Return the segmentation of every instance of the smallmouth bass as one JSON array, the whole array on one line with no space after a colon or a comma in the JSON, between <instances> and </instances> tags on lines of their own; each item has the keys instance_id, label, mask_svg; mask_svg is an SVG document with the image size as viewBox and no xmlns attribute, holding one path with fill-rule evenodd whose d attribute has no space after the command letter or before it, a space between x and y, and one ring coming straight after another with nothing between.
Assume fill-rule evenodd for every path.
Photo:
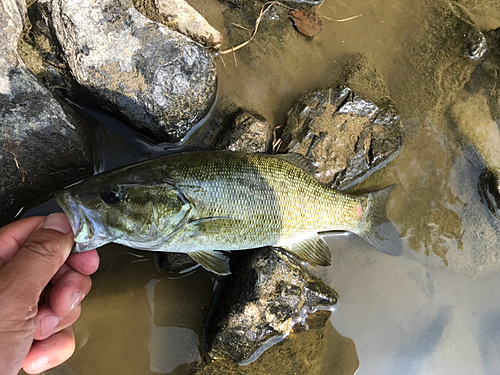
<instances>
[{"instance_id":1,"label":"smallmouth bass","mask_svg":"<svg viewBox=\"0 0 500 375\"><path fill-rule=\"evenodd\" d=\"M349 231L359 235L380 251L396 255L402 250L401 241L396 230L386 217L385 208L392 187L368 194L359 196L348 195L322 185L312 176L308 159L298 154L273 155L240 153L225 151L210 151L178 154L136 164L96 175L56 194L56 199L70 220L74 233L77 253L113 242L143 250L186 253L208 270L223 275L230 274L227 258L219 251L243 250L267 246L281 247L301 260L314 265L330 265L330 249L317 232L334 231Z\"/></svg>"}]
</instances>

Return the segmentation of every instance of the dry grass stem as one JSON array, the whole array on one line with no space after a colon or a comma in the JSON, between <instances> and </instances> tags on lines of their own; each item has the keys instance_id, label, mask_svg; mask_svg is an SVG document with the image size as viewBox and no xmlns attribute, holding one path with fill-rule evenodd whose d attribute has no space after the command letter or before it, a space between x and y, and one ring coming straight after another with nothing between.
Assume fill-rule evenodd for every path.
<instances>
[{"instance_id":1,"label":"dry grass stem","mask_svg":"<svg viewBox=\"0 0 500 375\"><path fill-rule=\"evenodd\" d=\"M28 174L27 172L20 164L14 152L10 152L10 153L13 157L15 164L16 168L18 171L20 175L21 179L23 183L27 180L27 177L31 184L31 180L28 178Z\"/></svg>"},{"instance_id":2,"label":"dry grass stem","mask_svg":"<svg viewBox=\"0 0 500 375\"><path fill-rule=\"evenodd\" d=\"M276 154L278 151L282 143L282 139L277 139L277 136L276 131L281 128L281 124L280 126L274 128L273 131L273 135L272 150L272 154Z\"/></svg>"},{"instance_id":3,"label":"dry grass stem","mask_svg":"<svg viewBox=\"0 0 500 375\"><path fill-rule=\"evenodd\" d=\"M237 46L220 52L220 55L228 54L229 53L233 53L238 50L245 46L253 40L258 30L259 25L265 12L269 9L274 5L278 3L277 1L271 1L273 2L268 2L263 5L260 12L259 16L256 21L254 29L250 38L246 41L242 43Z\"/></svg>"},{"instance_id":4,"label":"dry grass stem","mask_svg":"<svg viewBox=\"0 0 500 375\"><path fill-rule=\"evenodd\" d=\"M363 14L359 14L354 16L342 19L333 19L323 15L321 17L326 19L330 21L337 22L343 22L352 20L360 17L364 15Z\"/></svg>"},{"instance_id":5,"label":"dry grass stem","mask_svg":"<svg viewBox=\"0 0 500 375\"><path fill-rule=\"evenodd\" d=\"M224 60L222 56L223 55L220 55L222 63L223 63L224 67L226 67L225 61Z\"/></svg>"},{"instance_id":6,"label":"dry grass stem","mask_svg":"<svg viewBox=\"0 0 500 375\"><path fill-rule=\"evenodd\" d=\"M236 55L234 51L233 52L234 59L235 65L236 66L238 66L237 61Z\"/></svg>"},{"instance_id":7,"label":"dry grass stem","mask_svg":"<svg viewBox=\"0 0 500 375\"><path fill-rule=\"evenodd\" d=\"M239 24L233 23L231 23L232 25L247 31L250 31L251 33L252 29L247 28Z\"/></svg>"},{"instance_id":8,"label":"dry grass stem","mask_svg":"<svg viewBox=\"0 0 500 375\"><path fill-rule=\"evenodd\" d=\"M282 143L282 141L280 138L274 145L273 143L273 148L272 152L273 154L277 154Z\"/></svg>"}]
</instances>

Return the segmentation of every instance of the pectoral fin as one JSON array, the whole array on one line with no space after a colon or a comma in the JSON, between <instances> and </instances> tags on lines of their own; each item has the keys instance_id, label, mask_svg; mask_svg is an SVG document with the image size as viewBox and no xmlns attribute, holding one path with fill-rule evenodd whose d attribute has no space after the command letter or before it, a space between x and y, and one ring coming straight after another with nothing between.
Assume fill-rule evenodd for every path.
<instances>
[{"instance_id":1,"label":"pectoral fin","mask_svg":"<svg viewBox=\"0 0 500 375\"><path fill-rule=\"evenodd\" d=\"M313 265L329 266L331 263L331 253L325 241L316 233L314 233L294 243L279 246L281 247L301 260Z\"/></svg>"},{"instance_id":2,"label":"pectoral fin","mask_svg":"<svg viewBox=\"0 0 500 375\"><path fill-rule=\"evenodd\" d=\"M191 258L197 262L203 267L209 271L213 272L220 275L228 275L231 273L229 267L228 258L221 253L217 251L198 251L196 252L189 252L187 253Z\"/></svg>"}]
</instances>

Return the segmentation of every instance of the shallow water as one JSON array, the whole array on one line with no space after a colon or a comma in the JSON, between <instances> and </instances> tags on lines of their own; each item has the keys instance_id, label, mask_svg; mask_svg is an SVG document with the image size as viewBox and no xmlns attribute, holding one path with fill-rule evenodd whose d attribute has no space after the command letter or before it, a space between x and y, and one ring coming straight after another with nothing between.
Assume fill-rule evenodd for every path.
<instances>
[{"instance_id":1,"label":"shallow water","mask_svg":"<svg viewBox=\"0 0 500 375\"><path fill-rule=\"evenodd\" d=\"M500 284L500 224L481 201L477 189L478 177L485 165L500 166L494 155L482 158L479 153L500 147L500 139L471 137L479 125L500 120L496 80L466 55L467 35L462 31L473 21L485 31L500 26L497 2L464 1L358 0L326 0L317 13L338 20L361 14L351 21L336 22L323 18L324 29L318 36L308 40L291 29L270 37L272 20L265 19L255 40L245 48L218 60L219 76L218 102L230 101L261 114L274 126L282 125L287 111L303 91L337 85L336 65L346 54L362 52L373 61L400 113L404 130L404 145L399 157L354 189L373 190L397 183L388 206L388 214L400 231L405 247L402 257L390 257L378 252L353 236L329 238L333 263L329 268L316 267L315 272L340 293L339 304L330 321L338 333L354 341L360 374L500 374L500 297L497 291ZM179 279L157 271L151 254L112 245L101 248L102 266L93 279L94 287L84 304L84 312L76 327L79 348L69 362L46 374L185 374L187 364L199 360L197 337L211 302L213 279L201 269ZM121 150L113 160L117 163L148 157L164 151L120 139L110 135L110 150ZM224 30L223 10L228 20L235 16L216 1L195 0L191 3L219 30ZM339 358L339 349L330 341L317 373L330 374L334 366L323 365L333 358L336 365L354 362L351 352ZM245 31L228 23L233 45L244 40ZM352 367L346 366L341 374L353 374Z\"/></svg>"}]
</instances>

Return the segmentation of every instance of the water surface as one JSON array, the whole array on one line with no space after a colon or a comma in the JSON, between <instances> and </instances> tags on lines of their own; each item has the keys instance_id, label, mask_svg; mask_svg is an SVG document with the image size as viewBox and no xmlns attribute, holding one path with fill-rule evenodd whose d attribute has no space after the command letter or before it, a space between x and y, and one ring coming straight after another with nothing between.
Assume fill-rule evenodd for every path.
<instances>
[{"instance_id":1,"label":"water surface","mask_svg":"<svg viewBox=\"0 0 500 375\"><path fill-rule=\"evenodd\" d=\"M498 121L500 116L495 77L485 74L497 68L490 52L481 60L473 60L466 54L477 27L485 32L500 26L498 2L463 1L327 0L317 11L320 16L338 20L362 14L351 21L337 22L323 18L324 30L312 39L296 33L291 26L280 35L270 34L274 15L270 12L253 42L241 50L218 59L219 83L218 102L230 101L261 114L274 126L283 125L288 110L303 92L338 84L335 65L349 54L364 53L380 73L400 113L404 130L404 145L399 157L354 189L366 191L397 183L388 206L388 214L399 230L405 246L403 256L395 258L380 253L354 237L330 238L333 266L314 270L340 293L339 305L330 320L337 333L353 341L359 364L358 374L500 374L500 322L499 223L480 200L477 190L478 177L485 165L479 151L500 147L499 139L489 138L478 144L471 144L468 130L487 121ZM69 362L46 374L185 374L187 365L200 359L196 338L211 302L213 279L201 269L181 278L159 273L154 266L152 255L112 245L101 248L102 266L95 276L93 289L83 304L84 312L76 327L79 348ZM240 43L245 31L223 19L234 19L235 12L215 1L192 0L192 4L217 28L225 33L227 47ZM322 364L334 358L336 365L354 360L331 343L322 354ZM339 373L341 366L318 366L318 374ZM353 374L352 368L347 365L341 374ZM479 94L482 100L469 100ZM488 159L489 166L497 161Z\"/></svg>"}]
</instances>

